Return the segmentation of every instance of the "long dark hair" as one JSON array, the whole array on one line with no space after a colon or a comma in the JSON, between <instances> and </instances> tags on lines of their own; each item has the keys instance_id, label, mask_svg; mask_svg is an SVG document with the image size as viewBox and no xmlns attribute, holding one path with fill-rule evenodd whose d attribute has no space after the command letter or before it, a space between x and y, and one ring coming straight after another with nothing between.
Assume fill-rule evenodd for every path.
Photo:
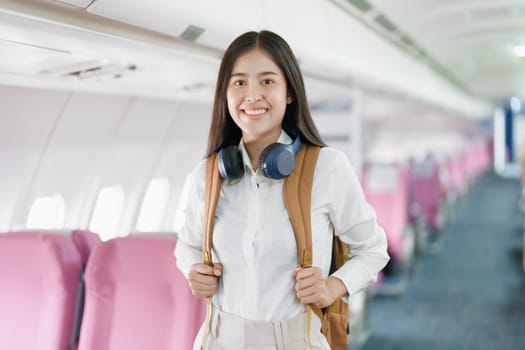
<instances>
[{"instance_id":1,"label":"long dark hair","mask_svg":"<svg viewBox=\"0 0 525 350\"><path fill-rule=\"evenodd\" d=\"M290 47L282 37L270 31L263 30L259 32L252 31L244 33L235 39L226 50L223 56L218 75L208 141L207 156L210 156L224 146L237 145L242 137L241 129L235 124L228 110L227 97L228 83L235 63L238 57L252 49L259 48L267 52L284 74L287 82L287 91L293 102L287 105L282 125L286 132L300 135L303 143L321 146L325 146L314 123L309 110L303 79L297 60Z\"/></svg>"}]
</instances>

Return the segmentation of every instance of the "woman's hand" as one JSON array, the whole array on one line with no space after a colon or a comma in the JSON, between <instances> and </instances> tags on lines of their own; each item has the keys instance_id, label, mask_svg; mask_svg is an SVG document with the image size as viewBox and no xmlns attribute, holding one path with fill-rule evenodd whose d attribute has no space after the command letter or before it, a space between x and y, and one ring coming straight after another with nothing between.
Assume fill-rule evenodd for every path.
<instances>
[{"instance_id":1,"label":"woman's hand","mask_svg":"<svg viewBox=\"0 0 525 350\"><path fill-rule=\"evenodd\" d=\"M342 281L334 277L324 278L322 274L321 268L317 267L303 268L298 267L293 270L293 274L296 282L295 285L296 294L301 303L306 304L312 304L320 308L326 307L332 304L333 302L347 293L346 288Z\"/></svg>"},{"instance_id":2,"label":"woman's hand","mask_svg":"<svg viewBox=\"0 0 525 350\"><path fill-rule=\"evenodd\" d=\"M195 297L204 298L211 297L216 293L217 289L217 285L218 279L222 273L222 265L216 262L212 267L208 265L202 263L192 264L188 277L189 283L192 293Z\"/></svg>"}]
</instances>

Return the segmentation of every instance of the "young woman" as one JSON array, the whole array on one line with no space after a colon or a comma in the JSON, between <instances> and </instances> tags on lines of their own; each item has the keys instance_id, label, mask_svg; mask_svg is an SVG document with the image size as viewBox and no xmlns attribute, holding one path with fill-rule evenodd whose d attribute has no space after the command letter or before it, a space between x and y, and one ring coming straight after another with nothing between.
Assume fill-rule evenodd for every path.
<instances>
[{"instance_id":1,"label":"young woman","mask_svg":"<svg viewBox=\"0 0 525 350\"><path fill-rule=\"evenodd\" d=\"M203 234L205 162L201 162L190 176L188 201L184 208L185 222L178 235L178 243L175 252L178 266L188 279L194 295L198 297L213 297L212 317L204 345L205 349L306 349L305 304L313 304L321 308L331 304L338 298L354 294L367 286L388 261L385 233L377 224L374 211L367 203L353 168L343 153L325 146L310 115L302 76L296 58L287 43L278 35L269 31L245 33L234 40L225 52L219 71L208 143L207 157L221 150L220 156L237 166L221 174L224 179L216 213L213 237L213 267L202 264L201 245ZM283 180L261 168L262 160L268 152L267 147L275 143L296 144L297 138L303 143L322 146L314 173L311 216L313 251L313 268L297 268L297 248L295 238L283 200ZM333 232L350 245L352 258L329 277ZM320 331L319 319L313 316L310 339L314 349L330 349ZM195 344L200 346L201 338L198 334Z\"/></svg>"}]
</instances>

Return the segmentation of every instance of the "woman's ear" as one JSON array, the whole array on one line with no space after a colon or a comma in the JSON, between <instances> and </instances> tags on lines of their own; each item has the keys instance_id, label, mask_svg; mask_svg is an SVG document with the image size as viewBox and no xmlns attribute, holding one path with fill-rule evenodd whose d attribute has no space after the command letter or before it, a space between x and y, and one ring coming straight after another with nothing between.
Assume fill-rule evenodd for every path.
<instances>
[{"instance_id":1,"label":"woman's ear","mask_svg":"<svg viewBox=\"0 0 525 350\"><path fill-rule=\"evenodd\" d=\"M293 102L293 98L290 96L288 96L287 99L287 104L291 104Z\"/></svg>"}]
</instances>

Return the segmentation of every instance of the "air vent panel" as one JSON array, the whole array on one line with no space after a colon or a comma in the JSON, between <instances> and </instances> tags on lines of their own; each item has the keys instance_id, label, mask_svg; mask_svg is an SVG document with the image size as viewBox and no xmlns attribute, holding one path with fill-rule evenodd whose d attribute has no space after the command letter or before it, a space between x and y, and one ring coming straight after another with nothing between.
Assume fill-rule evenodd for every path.
<instances>
[{"instance_id":1,"label":"air vent panel","mask_svg":"<svg viewBox=\"0 0 525 350\"><path fill-rule=\"evenodd\" d=\"M412 39L405 35L401 37L401 41L407 45L410 46L414 45L414 43Z\"/></svg>"},{"instance_id":2,"label":"air vent panel","mask_svg":"<svg viewBox=\"0 0 525 350\"><path fill-rule=\"evenodd\" d=\"M65 4L86 9L94 0L57 0L56 2Z\"/></svg>"},{"instance_id":3,"label":"air vent panel","mask_svg":"<svg viewBox=\"0 0 525 350\"><path fill-rule=\"evenodd\" d=\"M180 36L180 38L187 41L194 42L204 33L204 29L193 25L189 25Z\"/></svg>"},{"instance_id":4,"label":"air vent panel","mask_svg":"<svg viewBox=\"0 0 525 350\"><path fill-rule=\"evenodd\" d=\"M124 73L136 70L137 68L135 64L110 63L100 60L84 60L77 62L48 68L38 72L39 75L66 78L71 77L80 79L80 80L96 78L98 79L103 78L115 79L121 77Z\"/></svg>"},{"instance_id":5,"label":"air vent panel","mask_svg":"<svg viewBox=\"0 0 525 350\"><path fill-rule=\"evenodd\" d=\"M372 9L372 5L365 0L348 0L346 1L355 7L359 10L363 12L366 12Z\"/></svg>"},{"instance_id":6,"label":"air vent panel","mask_svg":"<svg viewBox=\"0 0 525 350\"><path fill-rule=\"evenodd\" d=\"M375 19L376 22L385 29L392 32L396 30L397 28L386 16L382 15L378 15Z\"/></svg>"}]
</instances>

